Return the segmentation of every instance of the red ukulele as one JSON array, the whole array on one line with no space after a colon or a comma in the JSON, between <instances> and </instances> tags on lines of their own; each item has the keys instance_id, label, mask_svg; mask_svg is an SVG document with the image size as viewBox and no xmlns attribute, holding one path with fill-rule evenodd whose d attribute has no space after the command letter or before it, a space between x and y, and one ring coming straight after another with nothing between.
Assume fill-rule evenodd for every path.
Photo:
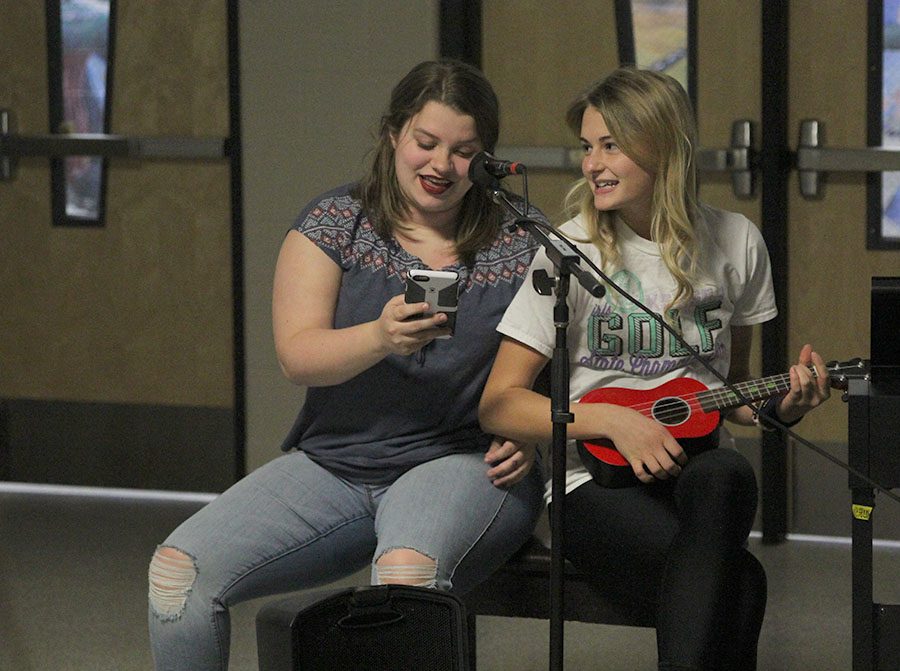
<instances>
[{"instance_id":1,"label":"red ukulele","mask_svg":"<svg viewBox=\"0 0 900 671\"><path fill-rule=\"evenodd\" d=\"M594 389L581 398L581 403L609 403L631 408L663 425L679 442L689 455L717 446L717 432L721 411L737 407L742 404L736 394L725 388L710 390L703 383L691 378L676 378L650 390L635 390L615 387ZM639 483L629 463L615 448L611 441L598 439L594 441L577 441L578 451L589 473L603 486L615 488L629 486ZM786 393L790 388L789 372L764 378L738 383L733 386L746 398L755 402ZM827 364L831 387L846 389L848 375L867 375L867 366L860 358L844 363L831 362Z\"/></svg>"}]
</instances>

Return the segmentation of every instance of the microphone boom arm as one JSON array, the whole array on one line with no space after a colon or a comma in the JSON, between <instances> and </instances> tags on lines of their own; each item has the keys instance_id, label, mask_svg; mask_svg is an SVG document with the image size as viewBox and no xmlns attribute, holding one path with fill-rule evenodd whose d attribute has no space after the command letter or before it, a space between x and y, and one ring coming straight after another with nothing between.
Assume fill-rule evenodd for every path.
<instances>
[{"instance_id":1,"label":"microphone boom arm","mask_svg":"<svg viewBox=\"0 0 900 671\"><path fill-rule=\"evenodd\" d=\"M506 192L500 188L499 183L491 187L486 187L494 201L504 205L517 216L513 226L525 229L542 245L550 261L564 274L570 274L574 276L585 290L595 297L600 298L605 294L605 289L593 274L581 267L579 255L574 249L569 241L546 231L543 223L528 217L526 213L521 213L508 198Z\"/></svg>"}]
</instances>

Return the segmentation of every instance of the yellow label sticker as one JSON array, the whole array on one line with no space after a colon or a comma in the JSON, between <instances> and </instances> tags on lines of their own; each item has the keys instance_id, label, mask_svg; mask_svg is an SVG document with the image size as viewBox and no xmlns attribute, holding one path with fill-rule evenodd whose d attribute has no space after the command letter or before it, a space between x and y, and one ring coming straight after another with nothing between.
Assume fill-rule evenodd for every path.
<instances>
[{"instance_id":1,"label":"yellow label sticker","mask_svg":"<svg viewBox=\"0 0 900 671\"><path fill-rule=\"evenodd\" d=\"M873 508L872 506L868 506L856 504L852 504L852 508L853 518L860 520L867 521L870 519Z\"/></svg>"}]
</instances>

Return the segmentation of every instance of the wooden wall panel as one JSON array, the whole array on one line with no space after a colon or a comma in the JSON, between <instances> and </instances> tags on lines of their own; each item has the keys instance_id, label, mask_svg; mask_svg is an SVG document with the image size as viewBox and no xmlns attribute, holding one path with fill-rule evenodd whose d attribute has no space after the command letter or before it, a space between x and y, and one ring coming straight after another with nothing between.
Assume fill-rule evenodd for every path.
<instances>
[{"instance_id":1,"label":"wooden wall panel","mask_svg":"<svg viewBox=\"0 0 900 671\"><path fill-rule=\"evenodd\" d=\"M483 69L496 89L501 103L502 123L500 145L564 146L575 147L578 141L565 125L565 109L575 95L618 64L616 28L613 3L584 3L571 0L549 3L538 0L525 0L518 2L487 2L483 4ZM576 171L535 171L529 174L529 194L532 202L553 218L558 219L565 191L580 174ZM506 181L513 190L517 190L518 180L511 178Z\"/></svg>"},{"instance_id":2,"label":"wooden wall panel","mask_svg":"<svg viewBox=\"0 0 900 671\"><path fill-rule=\"evenodd\" d=\"M222 137L228 136L227 3L213 0L166 0L162 2L119 2L119 31L115 78L115 98L112 118L115 131L124 134L206 135Z\"/></svg>"},{"instance_id":3,"label":"wooden wall panel","mask_svg":"<svg viewBox=\"0 0 900 671\"><path fill-rule=\"evenodd\" d=\"M234 480L241 462L235 449L235 378L232 231L229 161L111 160L108 175L106 226L57 228L52 225L49 159L29 158L20 160L14 180L0 183L0 438L0 480L105 486L220 491ZM163 0L154 3L118 2L112 88L111 132L127 136L229 136L227 4L216 0ZM44 2L0 2L0 106L14 110L18 132L25 135L48 133L48 96Z\"/></svg>"},{"instance_id":4,"label":"wooden wall panel","mask_svg":"<svg viewBox=\"0 0 900 671\"><path fill-rule=\"evenodd\" d=\"M748 119L752 121L757 132L756 142L758 147L761 115L761 68L759 36L761 32L761 6L757 3L749 3L738 0L725 0L715 3L699 3L697 18L697 77L696 112L701 148L727 147L730 142L732 124L735 120ZM704 202L728 210L742 213L759 226L761 222L760 198L740 199L734 196L730 174L705 173L701 175L701 197ZM755 327L750 369L755 377L761 375L761 327ZM759 430L729 425L729 430L737 436L752 439L758 438Z\"/></svg>"},{"instance_id":5,"label":"wooden wall panel","mask_svg":"<svg viewBox=\"0 0 900 671\"><path fill-rule=\"evenodd\" d=\"M739 119L752 119L758 133L761 113L760 93L761 89L760 60L761 9L758 3L750 3L739 0L723 0L716 3L699 3L697 19L698 23L696 112L701 146L705 148L725 147L729 145L732 122ZM722 208L743 213L754 222L760 223L759 198L739 200L733 194L729 175L703 174L701 182L701 195L704 201Z\"/></svg>"},{"instance_id":6,"label":"wooden wall panel","mask_svg":"<svg viewBox=\"0 0 900 671\"><path fill-rule=\"evenodd\" d=\"M791 348L796 350L805 342L814 342L827 357L838 359L870 355L870 298L871 276L900 275L900 254L896 251L870 251L866 249L866 202L865 175L861 173L828 174L821 200L810 201L801 198L795 172L791 184L790 258ZM863 147L866 143L867 3L843 3L838 0L795 0L791 6L791 23L797 27L791 34L790 67L793 74L790 122L792 146L796 147L799 126L802 119L818 119L824 126L826 147ZM847 439L846 407L836 402L808 431L812 436ZM839 22L832 21L835 15L842 16Z\"/></svg>"},{"instance_id":7,"label":"wooden wall panel","mask_svg":"<svg viewBox=\"0 0 900 671\"><path fill-rule=\"evenodd\" d=\"M5 241L0 286L5 305L0 314L0 397L123 403L231 407L234 401L230 173L227 161L199 162L112 160L109 172L106 225L102 228L59 228L51 226L47 159L24 160L14 183L0 184L0 221ZM184 2L119 3L113 79L112 133L137 135L228 136L228 68L226 4L210 0ZM34 37L34 26L44 26L43 8L36 16L17 18L31 23L28 30L11 36L17 64L10 89L30 92L2 104L16 107L20 133L47 133L45 41ZM35 58L22 58L22 50L35 50Z\"/></svg>"}]
</instances>

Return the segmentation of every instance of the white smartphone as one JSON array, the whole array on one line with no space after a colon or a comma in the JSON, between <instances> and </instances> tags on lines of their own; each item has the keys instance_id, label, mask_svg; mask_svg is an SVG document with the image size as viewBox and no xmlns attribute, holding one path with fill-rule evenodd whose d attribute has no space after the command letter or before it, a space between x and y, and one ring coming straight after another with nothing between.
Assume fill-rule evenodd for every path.
<instances>
[{"instance_id":1,"label":"white smartphone","mask_svg":"<svg viewBox=\"0 0 900 671\"><path fill-rule=\"evenodd\" d=\"M444 326L454 330L458 303L459 275L456 271L438 271L427 269L413 269L408 272L406 283L405 298L406 303L428 302L429 306L428 311L420 317L440 312L446 313L448 319ZM449 336L441 336L441 338L449 338Z\"/></svg>"}]
</instances>

